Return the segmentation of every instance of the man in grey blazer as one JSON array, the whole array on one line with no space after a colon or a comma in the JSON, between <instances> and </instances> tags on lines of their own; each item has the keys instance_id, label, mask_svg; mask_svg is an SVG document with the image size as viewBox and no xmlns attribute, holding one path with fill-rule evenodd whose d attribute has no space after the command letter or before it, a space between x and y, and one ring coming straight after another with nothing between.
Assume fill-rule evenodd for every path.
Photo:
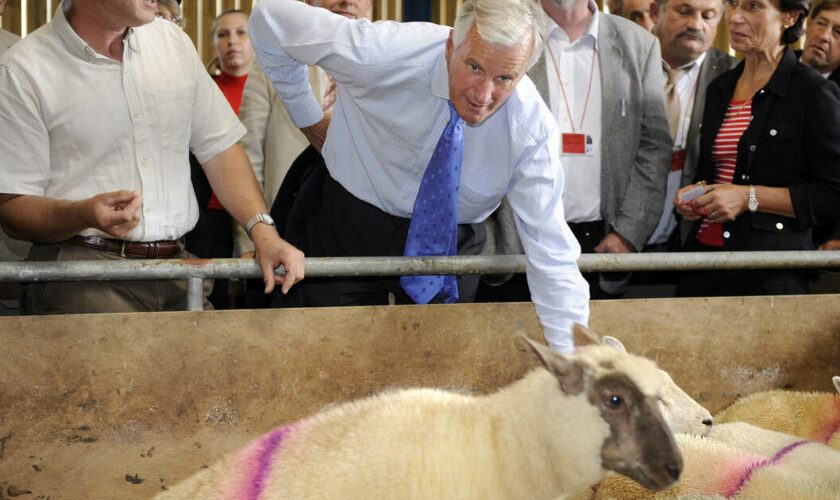
<instances>
[{"instance_id":1,"label":"man in grey blazer","mask_svg":"<svg viewBox=\"0 0 840 500\"><path fill-rule=\"evenodd\" d=\"M561 155L566 181L563 196L566 219L585 253L620 253L640 251L656 225L662 210L672 146L664 107L662 68L658 40L633 23L620 17L600 12L592 0L542 0L541 4L549 18L549 38L542 58L527 72L557 120L561 134ZM504 203L488 222L488 239L493 236L494 249L485 248L485 253L509 253L511 231L503 229L511 218ZM590 295L593 299L614 297L622 294L626 279L615 280L613 276L585 275L590 285Z\"/></svg>"},{"instance_id":2,"label":"man in grey blazer","mask_svg":"<svg viewBox=\"0 0 840 500\"><path fill-rule=\"evenodd\" d=\"M671 127L674 145L664 209L659 224L648 242L648 250L678 250L690 231L690 223L681 224L680 235L675 232L679 223L674 213L672 201L678 188L691 183L696 173L696 166L699 156L699 131L705 104L706 88L713 79L736 65L736 59L712 47L723 8L722 0L658 0L653 6L652 14L655 19L653 33L659 40L662 54L663 70L666 76L666 101L668 97L668 73L679 75L673 83L679 110Z\"/></svg>"}]
</instances>

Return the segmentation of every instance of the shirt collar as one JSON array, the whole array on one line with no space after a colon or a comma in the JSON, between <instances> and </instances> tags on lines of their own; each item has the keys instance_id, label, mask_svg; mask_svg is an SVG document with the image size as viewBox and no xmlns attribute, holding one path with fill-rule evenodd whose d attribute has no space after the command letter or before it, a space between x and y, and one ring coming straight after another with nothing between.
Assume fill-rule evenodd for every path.
<instances>
[{"instance_id":1,"label":"shirt collar","mask_svg":"<svg viewBox=\"0 0 840 500\"><path fill-rule=\"evenodd\" d=\"M592 15L586 30L577 42L586 38L591 38L595 45L595 49L598 50L598 31L600 19L600 13L594 0L588 0L588 7ZM555 30L559 30L557 34L561 34L564 38L568 39L568 38L565 32L554 20L549 17L548 20L548 38L550 39L555 32Z\"/></svg>"},{"instance_id":2,"label":"shirt collar","mask_svg":"<svg viewBox=\"0 0 840 500\"><path fill-rule=\"evenodd\" d=\"M56 10L52 22L58 35L71 54L86 61L92 62L98 59L109 59L104 56L97 54L95 50L86 43L73 29L67 20L64 12L70 8L70 1L64 0ZM125 38L126 42L126 47L135 52L139 51L139 45L134 28L128 28Z\"/></svg>"},{"instance_id":3,"label":"shirt collar","mask_svg":"<svg viewBox=\"0 0 840 500\"><path fill-rule=\"evenodd\" d=\"M435 63L433 70L431 86L431 92L434 97L440 98L445 100L449 100L449 85L448 68L446 58L446 53L445 48L441 51L440 55Z\"/></svg>"},{"instance_id":4,"label":"shirt collar","mask_svg":"<svg viewBox=\"0 0 840 500\"><path fill-rule=\"evenodd\" d=\"M703 52L698 58L685 64L678 67L677 69L682 69L688 74L692 74L698 71L700 67L703 63L705 59L707 52ZM663 69L667 71L670 67L667 62L662 60Z\"/></svg>"}]
</instances>

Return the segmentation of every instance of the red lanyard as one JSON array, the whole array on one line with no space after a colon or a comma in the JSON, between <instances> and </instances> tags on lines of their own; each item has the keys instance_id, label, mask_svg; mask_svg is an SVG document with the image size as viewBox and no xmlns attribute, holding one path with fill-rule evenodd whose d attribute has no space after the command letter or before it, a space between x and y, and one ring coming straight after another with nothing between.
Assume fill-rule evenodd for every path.
<instances>
[{"instance_id":1,"label":"red lanyard","mask_svg":"<svg viewBox=\"0 0 840 500\"><path fill-rule=\"evenodd\" d=\"M548 49L560 86L563 96L567 112L573 133L577 132L573 120L569 106L566 92L559 71L559 67L552 50L547 41L546 48ZM590 97L593 79L596 54L595 42L593 42L592 58L587 92L581 117L578 129L583 129L584 118L587 110Z\"/></svg>"}]
</instances>

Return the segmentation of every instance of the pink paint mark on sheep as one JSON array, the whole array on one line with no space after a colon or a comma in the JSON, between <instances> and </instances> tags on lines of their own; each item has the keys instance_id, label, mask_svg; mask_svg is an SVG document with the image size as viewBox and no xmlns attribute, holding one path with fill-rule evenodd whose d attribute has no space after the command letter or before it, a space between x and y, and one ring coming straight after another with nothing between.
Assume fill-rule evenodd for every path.
<instances>
[{"instance_id":1,"label":"pink paint mark on sheep","mask_svg":"<svg viewBox=\"0 0 840 500\"><path fill-rule=\"evenodd\" d=\"M292 426L285 426L268 434L259 441L258 452L250 482L246 487L247 488L245 498L248 500L258 500L265 488L268 476L275 458L284 440L292 430Z\"/></svg>"},{"instance_id":2,"label":"pink paint mark on sheep","mask_svg":"<svg viewBox=\"0 0 840 500\"><path fill-rule=\"evenodd\" d=\"M840 396L835 396L833 400L833 412L831 412L831 417L827 423L823 431L816 439L818 441L825 444L829 443L835 435L840 429Z\"/></svg>"},{"instance_id":3,"label":"pink paint mark on sheep","mask_svg":"<svg viewBox=\"0 0 840 500\"><path fill-rule=\"evenodd\" d=\"M776 464L789 453L798 447L813 442L808 440L800 440L792 443L779 450L773 457L755 462L742 472L738 482L728 491L724 493L725 498L730 498L738 494L756 471L762 468Z\"/></svg>"},{"instance_id":4,"label":"pink paint mark on sheep","mask_svg":"<svg viewBox=\"0 0 840 500\"><path fill-rule=\"evenodd\" d=\"M258 500L267 485L268 477L275 458L283 443L295 426L287 426L272 431L253 441L238 453L227 466L220 486L224 498L232 500Z\"/></svg>"}]
</instances>

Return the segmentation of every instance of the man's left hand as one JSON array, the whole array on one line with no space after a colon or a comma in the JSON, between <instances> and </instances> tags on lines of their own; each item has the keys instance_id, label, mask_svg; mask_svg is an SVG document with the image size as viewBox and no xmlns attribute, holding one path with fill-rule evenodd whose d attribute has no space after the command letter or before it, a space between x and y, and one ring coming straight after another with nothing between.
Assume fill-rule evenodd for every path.
<instances>
[{"instance_id":1,"label":"man's left hand","mask_svg":"<svg viewBox=\"0 0 840 500\"><path fill-rule=\"evenodd\" d=\"M286 294L293 285L304 278L304 253L278 236L274 227L263 224L257 224L252 231L252 237L256 251L255 258L262 271L265 285L265 293L269 295L273 290L276 282L281 283L281 293ZM282 264L286 275L275 274L274 270Z\"/></svg>"},{"instance_id":2,"label":"man's left hand","mask_svg":"<svg viewBox=\"0 0 840 500\"><path fill-rule=\"evenodd\" d=\"M625 239L620 235L614 231L605 235L601 242L593 249L597 253L630 253L635 252L634 247Z\"/></svg>"}]
</instances>

